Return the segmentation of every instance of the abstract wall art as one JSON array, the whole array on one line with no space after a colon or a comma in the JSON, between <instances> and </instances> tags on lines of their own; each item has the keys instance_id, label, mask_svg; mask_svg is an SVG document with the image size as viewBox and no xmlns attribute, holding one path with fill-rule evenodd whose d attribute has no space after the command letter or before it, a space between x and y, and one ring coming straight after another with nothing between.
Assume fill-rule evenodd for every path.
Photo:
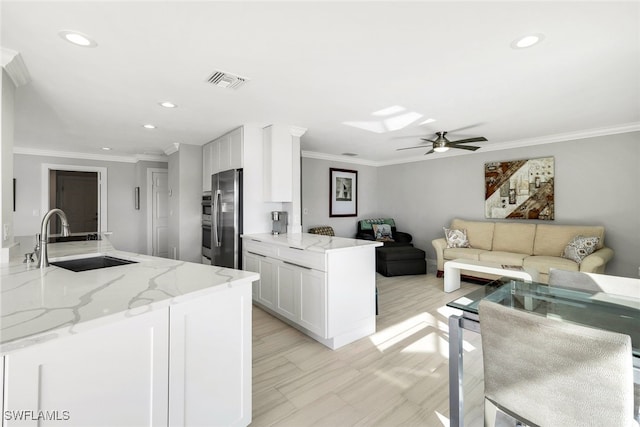
<instances>
[{"instance_id":1,"label":"abstract wall art","mask_svg":"<svg viewBox=\"0 0 640 427\"><path fill-rule=\"evenodd\" d=\"M549 157L533 159L485 163L485 217L495 219L523 219L554 220L554 157Z\"/></svg>"}]
</instances>

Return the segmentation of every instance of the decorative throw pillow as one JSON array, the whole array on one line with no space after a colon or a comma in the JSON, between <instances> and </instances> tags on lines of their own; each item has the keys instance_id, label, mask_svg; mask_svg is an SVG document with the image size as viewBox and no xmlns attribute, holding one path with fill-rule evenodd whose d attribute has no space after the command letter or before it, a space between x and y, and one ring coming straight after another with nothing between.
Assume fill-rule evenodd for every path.
<instances>
[{"instance_id":1,"label":"decorative throw pillow","mask_svg":"<svg viewBox=\"0 0 640 427\"><path fill-rule=\"evenodd\" d=\"M444 228L445 236L447 243L447 248L469 248L470 246L466 231L466 229L452 229Z\"/></svg>"},{"instance_id":2,"label":"decorative throw pillow","mask_svg":"<svg viewBox=\"0 0 640 427\"><path fill-rule=\"evenodd\" d=\"M572 260L579 264L581 263L583 259L595 251L599 241L599 237L586 237L581 235L577 235L568 243L563 252L562 257Z\"/></svg>"},{"instance_id":3,"label":"decorative throw pillow","mask_svg":"<svg viewBox=\"0 0 640 427\"><path fill-rule=\"evenodd\" d=\"M373 224L374 235L377 241L393 241L391 227L389 224Z\"/></svg>"}]
</instances>

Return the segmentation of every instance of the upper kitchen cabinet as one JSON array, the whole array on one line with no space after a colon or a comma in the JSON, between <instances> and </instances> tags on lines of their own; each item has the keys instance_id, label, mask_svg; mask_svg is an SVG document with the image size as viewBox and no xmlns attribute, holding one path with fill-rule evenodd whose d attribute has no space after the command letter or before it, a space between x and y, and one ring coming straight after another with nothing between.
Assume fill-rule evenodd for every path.
<instances>
[{"instance_id":1,"label":"upper kitchen cabinet","mask_svg":"<svg viewBox=\"0 0 640 427\"><path fill-rule=\"evenodd\" d=\"M213 167L213 156L214 142L209 142L203 146L203 151L202 155L203 161L203 191L211 191L211 178Z\"/></svg>"},{"instance_id":2,"label":"upper kitchen cabinet","mask_svg":"<svg viewBox=\"0 0 640 427\"><path fill-rule=\"evenodd\" d=\"M240 127L203 146L203 191L211 191L211 175L226 170L243 168L243 129Z\"/></svg>"},{"instance_id":3,"label":"upper kitchen cabinet","mask_svg":"<svg viewBox=\"0 0 640 427\"><path fill-rule=\"evenodd\" d=\"M264 200L270 202L292 202L294 198L294 188L296 180L299 180L299 172L300 152L299 137L307 130L293 126L273 125L263 128L263 145L264 185L263 190Z\"/></svg>"}]
</instances>

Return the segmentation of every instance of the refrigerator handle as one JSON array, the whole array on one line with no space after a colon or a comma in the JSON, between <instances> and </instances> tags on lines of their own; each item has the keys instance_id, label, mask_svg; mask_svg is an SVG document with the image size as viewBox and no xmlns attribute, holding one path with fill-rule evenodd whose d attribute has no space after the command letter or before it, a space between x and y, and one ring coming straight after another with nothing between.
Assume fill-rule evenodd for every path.
<instances>
[{"instance_id":1,"label":"refrigerator handle","mask_svg":"<svg viewBox=\"0 0 640 427\"><path fill-rule=\"evenodd\" d=\"M213 236L215 247L222 247L221 236L221 225L220 223L222 215L221 214L221 191L217 190L214 197L213 206L213 232Z\"/></svg>"}]
</instances>

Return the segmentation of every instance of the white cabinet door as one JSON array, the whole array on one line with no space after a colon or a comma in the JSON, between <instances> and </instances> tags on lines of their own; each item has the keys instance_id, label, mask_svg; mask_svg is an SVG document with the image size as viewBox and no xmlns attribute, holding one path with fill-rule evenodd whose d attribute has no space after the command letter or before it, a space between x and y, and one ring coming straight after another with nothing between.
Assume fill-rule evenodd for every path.
<instances>
[{"instance_id":1,"label":"white cabinet door","mask_svg":"<svg viewBox=\"0 0 640 427\"><path fill-rule=\"evenodd\" d=\"M242 128L238 128L229 134L230 138L230 169L238 169L243 168L243 137Z\"/></svg>"},{"instance_id":2,"label":"white cabinet door","mask_svg":"<svg viewBox=\"0 0 640 427\"><path fill-rule=\"evenodd\" d=\"M221 165L220 152L220 145L219 140L216 140L211 143L212 144L211 153L211 161L212 167L211 165L212 174L218 173L222 170L220 166Z\"/></svg>"},{"instance_id":3,"label":"white cabinet door","mask_svg":"<svg viewBox=\"0 0 640 427\"><path fill-rule=\"evenodd\" d=\"M264 176L263 189L264 200L272 202L293 202L293 152L292 137L287 127L281 126L273 125L263 128L263 135Z\"/></svg>"},{"instance_id":4,"label":"white cabinet door","mask_svg":"<svg viewBox=\"0 0 640 427\"><path fill-rule=\"evenodd\" d=\"M204 145L203 148L203 191L211 191L211 176L213 172L212 167L212 162L213 142Z\"/></svg>"},{"instance_id":5,"label":"white cabinet door","mask_svg":"<svg viewBox=\"0 0 640 427\"><path fill-rule=\"evenodd\" d=\"M299 272L299 311L299 324L305 328L327 339L326 315L327 311L326 304L326 273L314 270L301 268Z\"/></svg>"},{"instance_id":6,"label":"white cabinet door","mask_svg":"<svg viewBox=\"0 0 640 427\"><path fill-rule=\"evenodd\" d=\"M3 410L5 426L21 425L46 426L64 425L69 426L166 426L168 421L167 413L168 385L168 308L140 315L78 334L49 341L20 350L5 356L5 368L4 388L5 404ZM11 416L7 420L6 411L43 411L55 419L48 420L17 421Z\"/></svg>"},{"instance_id":7,"label":"white cabinet door","mask_svg":"<svg viewBox=\"0 0 640 427\"><path fill-rule=\"evenodd\" d=\"M170 371L169 426L247 426L251 421L251 297L250 282L246 281L229 288L225 286L221 291L170 306Z\"/></svg>"},{"instance_id":8,"label":"white cabinet door","mask_svg":"<svg viewBox=\"0 0 640 427\"><path fill-rule=\"evenodd\" d=\"M275 304L275 297L276 293L275 282L276 261L267 257L260 257L259 263L260 265L260 285L258 291L258 301L269 308L273 308Z\"/></svg>"},{"instance_id":9,"label":"white cabinet door","mask_svg":"<svg viewBox=\"0 0 640 427\"><path fill-rule=\"evenodd\" d=\"M243 251L243 261L242 259L243 270L253 272L260 273L260 256L249 253L247 251ZM262 279L262 275L259 280L252 282L252 296L253 300L258 300L259 290L260 283Z\"/></svg>"},{"instance_id":10,"label":"white cabinet door","mask_svg":"<svg viewBox=\"0 0 640 427\"><path fill-rule=\"evenodd\" d=\"M216 140L219 146L219 171L223 171L231 169L231 138L229 134L226 134Z\"/></svg>"},{"instance_id":11,"label":"white cabinet door","mask_svg":"<svg viewBox=\"0 0 640 427\"><path fill-rule=\"evenodd\" d=\"M276 307L276 273L278 261L264 255L245 250L243 261L244 270L255 272L260 274L260 280L253 282L253 299L268 308L273 309Z\"/></svg>"},{"instance_id":12,"label":"white cabinet door","mask_svg":"<svg viewBox=\"0 0 640 427\"><path fill-rule=\"evenodd\" d=\"M274 260L277 272L276 289L276 302L275 311L312 332L326 338L326 273L288 263Z\"/></svg>"},{"instance_id":13,"label":"white cabinet door","mask_svg":"<svg viewBox=\"0 0 640 427\"><path fill-rule=\"evenodd\" d=\"M299 269L292 265L278 261L275 265L276 267L276 303L275 310L280 314L293 321L297 321L298 315L298 294L297 290L300 281L299 276L300 274Z\"/></svg>"}]
</instances>

